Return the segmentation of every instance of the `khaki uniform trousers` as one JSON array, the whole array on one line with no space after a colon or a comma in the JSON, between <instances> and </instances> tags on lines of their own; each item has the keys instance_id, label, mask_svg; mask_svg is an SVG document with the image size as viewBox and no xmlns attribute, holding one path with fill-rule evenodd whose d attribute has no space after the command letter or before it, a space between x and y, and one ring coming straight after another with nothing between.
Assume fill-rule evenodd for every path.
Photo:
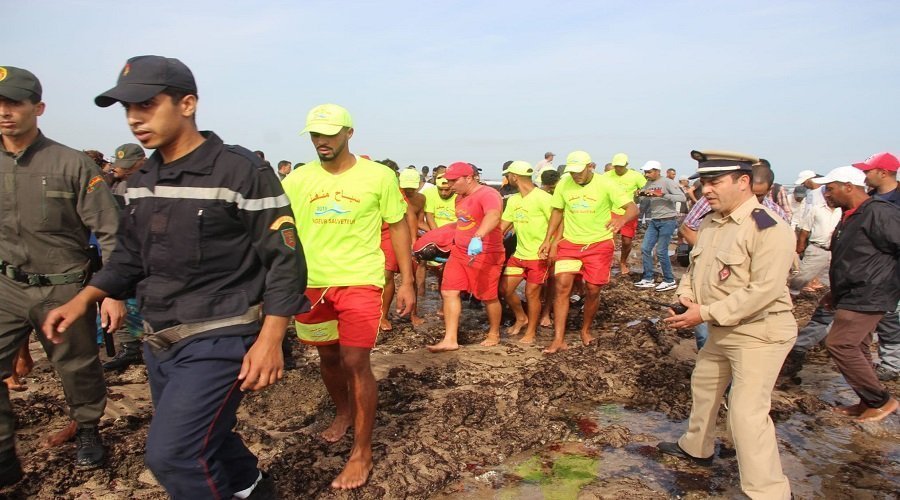
<instances>
[{"instance_id":1,"label":"khaki uniform trousers","mask_svg":"<svg viewBox=\"0 0 900 500\"><path fill-rule=\"evenodd\" d=\"M774 425L769 415L772 391L781 367L796 338L797 324L790 311L768 315L764 320L738 327L710 327L710 338L699 353L691 381L692 395L692 408L687 431L677 442L691 456L703 458L713 456L717 414L726 387L731 383L728 405L727 423L733 439L737 456L742 490L752 499L787 499L791 497L789 481L782 470ZM739 329L746 333L735 333Z\"/></svg>"},{"instance_id":2,"label":"khaki uniform trousers","mask_svg":"<svg viewBox=\"0 0 900 500\"><path fill-rule=\"evenodd\" d=\"M29 334L34 329L51 363L59 375L62 383L71 418L80 424L97 425L104 412L107 400L105 380L98 354L96 320L96 311L92 310L68 328L61 344L53 344L41 332L42 323L50 310L63 304L75 296L81 288L80 284L61 285L38 287L16 282L4 276L0 276L0 455L11 452L14 448L14 418L7 386L1 381L12 374L12 360L22 342L27 342Z\"/></svg>"}]
</instances>

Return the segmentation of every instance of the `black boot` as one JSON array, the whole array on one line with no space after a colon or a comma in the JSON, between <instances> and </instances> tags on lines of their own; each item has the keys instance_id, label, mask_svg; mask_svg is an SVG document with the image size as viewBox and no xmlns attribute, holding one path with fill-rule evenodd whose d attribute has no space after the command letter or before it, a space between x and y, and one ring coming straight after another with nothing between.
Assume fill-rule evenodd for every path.
<instances>
[{"instance_id":1,"label":"black boot","mask_svg":"<svg viewBox=\"0 0 900 500\"><path fill-rule=\"evenodd\" d=\"M277 492L274 481L268 473L262 472L262 477L253 490L247 500L276 500L279 498Z\"/></svg>"},{"instance_id":2,"label":"black boot","mask_svg":"<svg viewBox=\"0 0 900 500\"><path fill-rule=\"evenodd\" d=\"M105 449L101 440L98 428L95 426L79 425L76 434L76 443L77 449L76 466L83 469L96 468L102 464L105 458Z\"/></svg>"},{"instance_id":3,"label":"black boot","mask_svg":"<svg viewBox=\"0 0 900 500\"><path fill-rule=\"evenodd\" d=\"M806 351L791 350L787 356L781 370L780 375L784 377L795 377L802 368L805 360Z\"/></svg>"},{"instance_id":4,"label":"black boot","mask_svg":"<svg viewBox=\"0 0 900 500\"><path fill-rule=\"evenodd\" d=\"M121 343L119 352L109 361L103 364L104 371L122 371L134 364L143 364L143 360L140 341L130 341Z\"/></svg>"},{"instance_id":5,"label":"black boot","mask_svg":"<svg viewBox=\"0 0 900 500\"><path fill-rule=\"evenodd\" d=\"M21 463L13 452L4 455L0 459L0 487L11 486L23 478L23 471L21 467Z\"/></svg>"},{"instance_id":6,"label":"black boot","mask_svg":"<svg viewBox=\"0 0 900 500\"><path fill-rule=\"evenodd\" d=\"M296 363L294 359L292 345L293 339L296 335L295 332L292 336L292 328L288 329L282 342L282 351L284 363L284 370L292 370L296 368Z\"/></svg>"}]
</instances>

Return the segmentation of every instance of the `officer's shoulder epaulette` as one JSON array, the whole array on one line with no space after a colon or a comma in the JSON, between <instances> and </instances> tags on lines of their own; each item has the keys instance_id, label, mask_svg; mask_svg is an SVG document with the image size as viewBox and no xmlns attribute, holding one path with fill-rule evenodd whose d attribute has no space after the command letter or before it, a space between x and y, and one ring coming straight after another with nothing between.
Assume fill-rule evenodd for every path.
<instances>
[{"instance_id":1,"label":"officer's shoulder epaulette","mask_svg":"<svg viewBox=\"0 0 900 500\"><path fill-rule=\"evenodd\" d=\"M265 167L265 165L258 155L251 151L239 145L225 145L225 148L230 152L238 155L250 161L251 165L257 168Z\"/></svg>"},{"instance_id":2,"label":"officer's shoulder epaulette","mask_svg":"<svg viewBox=\"0 0 900 500\"><path fill-rule=\"evenodd\" d=\"M760 208L756 208L751 212L751 216L756 224L759 230L764 230L777 224L777 221L765 210Z\"/></svg>"}]
</instances>

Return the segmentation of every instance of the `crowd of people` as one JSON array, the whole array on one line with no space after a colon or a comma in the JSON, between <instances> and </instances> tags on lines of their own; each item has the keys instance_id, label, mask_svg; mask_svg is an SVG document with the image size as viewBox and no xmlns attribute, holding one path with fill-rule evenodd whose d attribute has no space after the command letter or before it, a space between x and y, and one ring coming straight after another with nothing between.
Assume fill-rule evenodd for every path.
<instances>
[{"instance_id":1,"label":"crowd of people","mask_svg":"<svg viewBox=\"0 0 900 500\"><path fill-rule=\"evenodd\" d=\"M629 276L632 241L644 227L636 289L651 289L672 303L666 325L695 331L699 352L691 383L693 405L686 432L675 442L660 442L659 451L704 465L713 462L716 418L724 394L744 492L752 498L790 498L790 485L781 468L774 426L768 415L775 381L781 371L798 370L806 350L822 340L860 402L833 410L862 422L882 420L899 406L881 382L897 377L900 360L897 308L900 300L900 195L897 158L887 152L825 174L802 172L793 193L775 182L770 162L756 156L716 150L691 151L697 173L682 178L653 159L634 171L626 154L616 153L600 172L588 151L573 151L556 167L552 151L534 166L524 159L505 162L501 186L486 185L477 166L462 161L420 170L350 152L354 123L345 107L325 103L309 111L305 128L318 159L305 164L282 160L273 168L263 153L228 144L197 127L198 90L191 70L177 59L142 55L127 60L114 87L94 98L99 107L121 104L137 144L119 145L109 163L98 151L79 152L46 138L36 124L45 109L39 79L26 69L0 66L0 172L4 177L0 231L0 375L8 382L0 385L0 486L12 485L24 475L15 451L13 413L8 392L30 368L27 344L33 330L61 379L72 424L53 439L77 441L76 466L87 468L102 466L106 453L97 425L107 404L103 372L145 362L154 410L146 445L145 463L172 498L275 498L275 485L234 429L243 392L262 390L284 376L286 331L317 351L322 379L336 412L320 437L336 443L352 429L353 447L332 487L353 490L365 484L373 467L372 440L378 392L369 357L380 332L393 329L392 316L410 316L414 328L424 321L416 309L429 272L438 276L445 336L426 350L436 354L457 350L463 300L480 301L489 323L481 346L499 345L504 303L514 318L505 333L525 344L536 344L538 326L553 327L553 339L542 351L549 356L568 349L566 319L573 304L581 310L580 342L589 345L602 291L617 264L621 276ZM790 295L811 285L831 287L809 325L798 333ZM670 259L672 241L688 249L689 265L678 283ZM119 352L102 366L98 353L98 329L108 347L115 341ZM870 349L873 331L879 333L879 365L874 367Z\"/></svg>"}]
</instances>

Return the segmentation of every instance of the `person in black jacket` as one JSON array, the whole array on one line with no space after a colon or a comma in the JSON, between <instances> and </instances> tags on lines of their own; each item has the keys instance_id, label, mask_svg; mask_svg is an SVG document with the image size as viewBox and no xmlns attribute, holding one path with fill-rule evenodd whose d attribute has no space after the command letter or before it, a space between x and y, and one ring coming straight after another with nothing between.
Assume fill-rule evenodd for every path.
<instances>
[{"instance_id":1,"label":"person in black jacket","mask_svg":"<svg viewBox=\"0 0 900 500\"><path fill-rule=\"evenodd\" d=\"M865 174L854 166L836 168L817 182L825 185L825 198L843 211L843 217L833 233L831 242L832 258L830 269L831 293L824 300L835 309L834 322L826 340L826 346L843 376L860 398L860 402L854 405L834 407L837 413L855 418L860 422L880 421L898 408L898 403L879 380L872 365L870 346L873 331L886 312L894 310L900 297L900 277L898 263L900 256L900 209L890 203L869 197L866 191Z\"/></svg>"},{"instance_id":2,"label":"person in black jacket","mask_svg":"<svg viewBox=\"0 0 900 500\"><path fill-rule=\"evenodd\" d=\"M145 321L144 352L154 408L146 445L145 463L173 499L273 497L275 483L257 469L257 459L233 431L243 390L261 390L283 377L282 343L291 316L309 309L305 296L306 267L289 202L274 171L248 149L227 145L213 132L200 132L196 124L197 88L191 71L180 60L155 56L140 56L128 59L115 87L94 99L101 108L122 102L129 127L143 147L157 150L128 181L125 212L117 234L118 243L107 264L75 298L50 313L42 329L49 339L59 343L68 326L100 297L127 298L135 293Z\"/></svg>"}]
</instances>

